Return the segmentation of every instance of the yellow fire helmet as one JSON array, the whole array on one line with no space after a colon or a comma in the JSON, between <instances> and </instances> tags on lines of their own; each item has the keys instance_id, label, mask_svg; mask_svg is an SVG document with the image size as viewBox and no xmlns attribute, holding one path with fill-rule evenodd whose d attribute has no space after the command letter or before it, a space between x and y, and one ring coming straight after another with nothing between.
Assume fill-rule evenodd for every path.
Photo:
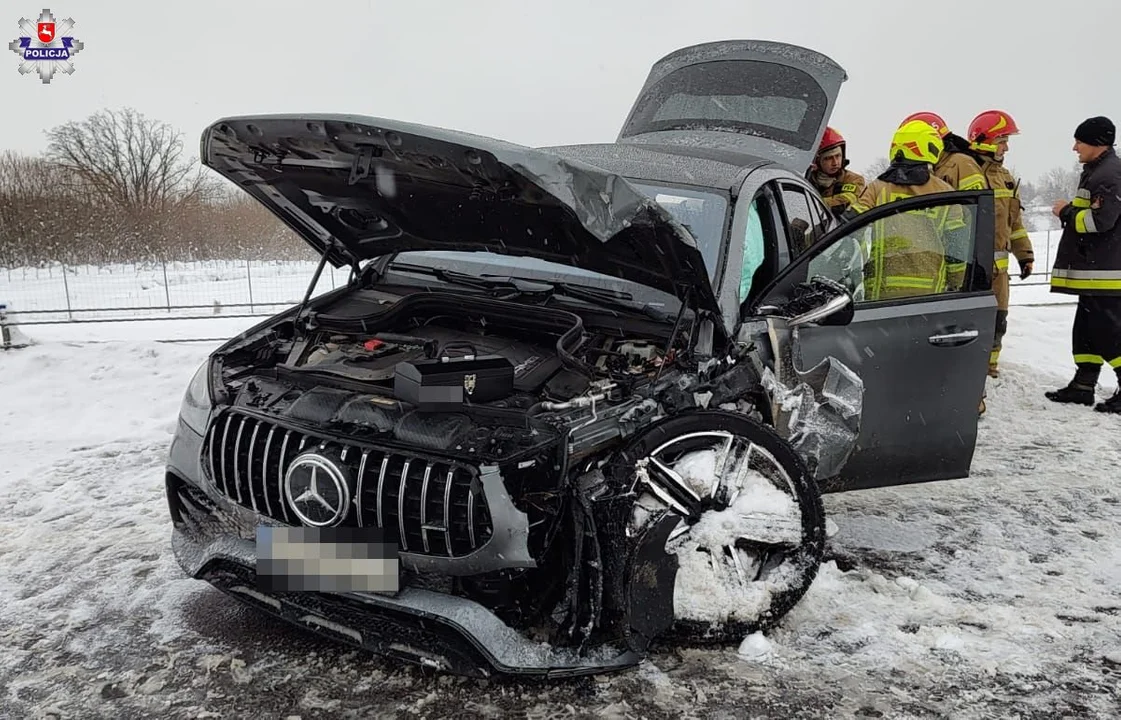
<instances>
[{"instance_id":1,"label":"yellow fire helmet","mask_svg":"<svg viewBox=\"0 0 1121 720\"><path fill-rule=\"evenodd\" d=\"M943 141L939 133L932 125L920 120L913 120L904 123L895 133L892 139L889 157L892 161L899 159L901 153L902 158L926 163L935 164L940 157L944 147Z\"/></svg>"}]
</instances>

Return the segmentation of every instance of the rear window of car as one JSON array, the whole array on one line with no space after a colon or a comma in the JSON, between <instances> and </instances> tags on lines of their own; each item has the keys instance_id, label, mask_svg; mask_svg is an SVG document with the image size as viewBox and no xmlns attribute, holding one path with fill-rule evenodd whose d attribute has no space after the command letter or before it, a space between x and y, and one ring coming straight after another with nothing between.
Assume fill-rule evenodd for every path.
<instances>
[{"instance_id":1,"label":"rear window of car","mask_svg":"<svg viewBox=\"0 0 1121 720\"><path fill-rule=\"evenodd\" d=\"M808 74L798 69L769 62L746 60L727 60L687 66L669 74L648 89L636 105L635 111L623 131L623 136L665 130L713 129L738 131L761 136L803 149L811 149L828 105L828 98L817 82Z\"/></svg>"}]
</instances>

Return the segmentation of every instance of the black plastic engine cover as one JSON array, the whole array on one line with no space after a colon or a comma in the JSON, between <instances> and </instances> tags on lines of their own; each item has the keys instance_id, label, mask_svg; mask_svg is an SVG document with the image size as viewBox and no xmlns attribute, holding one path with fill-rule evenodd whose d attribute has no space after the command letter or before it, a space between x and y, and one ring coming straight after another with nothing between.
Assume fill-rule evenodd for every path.
<instances>
[{"instance_id":1,"label":"black plastic engine cover","mask_svg":"<svg viewBox=\"0 0 1121 720\"><path fill-rule=\"evenodd\" d=\"M445 411L460 408L467 402L478 403L502 399L512 394L514 389L514 367L511 362L502 356L488 355L475 357L448 357L401 362L396 367L394 382L394 393L398 399L416 406L419 411Z\"/></svg>"}]
</instances>

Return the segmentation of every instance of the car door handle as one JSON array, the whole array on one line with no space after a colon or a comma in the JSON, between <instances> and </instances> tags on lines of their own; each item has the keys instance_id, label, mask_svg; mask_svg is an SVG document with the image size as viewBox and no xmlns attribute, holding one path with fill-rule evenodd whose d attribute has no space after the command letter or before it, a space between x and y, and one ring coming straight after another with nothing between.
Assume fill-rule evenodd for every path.
<instances>
[{"instance_id":1,"label":"car door handle","mask_svg":"<svg viewBox=\"0 0 1121 720\"><path fill-rule=\"evenodd\" d=\"M964 345L969 343L976 339L979 335L979 331L975 329L971 329L941 334L933 335L928 338L930 344L941 347L954 347Z\"/></svg>"}]
</instances>

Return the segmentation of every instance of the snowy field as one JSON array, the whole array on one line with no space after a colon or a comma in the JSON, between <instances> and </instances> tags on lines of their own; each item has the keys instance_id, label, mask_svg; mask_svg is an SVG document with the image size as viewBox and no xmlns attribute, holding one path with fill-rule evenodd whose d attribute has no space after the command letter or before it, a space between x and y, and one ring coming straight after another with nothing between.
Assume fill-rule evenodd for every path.
<instances>
[{"instance_id":1,"label":"snowy field","mask_svg":"<svg viewBox=\"0 0 1121 720\"><path fill-rule=\"evenodd\" d=\"M722 649L661 649L635 672L554 683L477 682L398 665L318 639L241 606L204 583L183 578L169 551L170 524L162 484L163 463L182 393L194 370L216 343L166 343L166 338L223 338L258 321L229 319L28 327L38 345L0 354L0 706L0 717L123 718L441 716L652 717L1116 718L1121 707L1121 432L1121 418L1047 403L1042 391L1066 382L1071 371L1067 346L1073 306L1013 307L1000 380L992 381L971 479L825 496L833 533L825 565L803 602L770 635ZM1113 377L1102 377L1101 398L1114 391ZM1018 288L1012 301L1025 302L1029 288Z\"/></svg>"},{"instance_id":2,"label":"snowy field","mask_svg":"<svg viewBox=\"0 0 1121 720\"><path fill-rule=\"evenodd\" d=\"M28 313L25 320L34 322L80 320L93 318L148 319L225 315L272 314L302 299L317 262L312 261L262 261L240 260L64 266L0 268L0 301L6 301L14 311ZM1057 247L1060 232L1043 230L1031 233L1039 274L1028 279L1020 292L1020 301L1055 302L1044 285ZM347 282L347 269L337 270L326 266L314 294L325 292ZM1023 285L1016 277L1012 285ZM1012 260L1013 272L1018 268Z\"/></svg>"}]
</instances>

